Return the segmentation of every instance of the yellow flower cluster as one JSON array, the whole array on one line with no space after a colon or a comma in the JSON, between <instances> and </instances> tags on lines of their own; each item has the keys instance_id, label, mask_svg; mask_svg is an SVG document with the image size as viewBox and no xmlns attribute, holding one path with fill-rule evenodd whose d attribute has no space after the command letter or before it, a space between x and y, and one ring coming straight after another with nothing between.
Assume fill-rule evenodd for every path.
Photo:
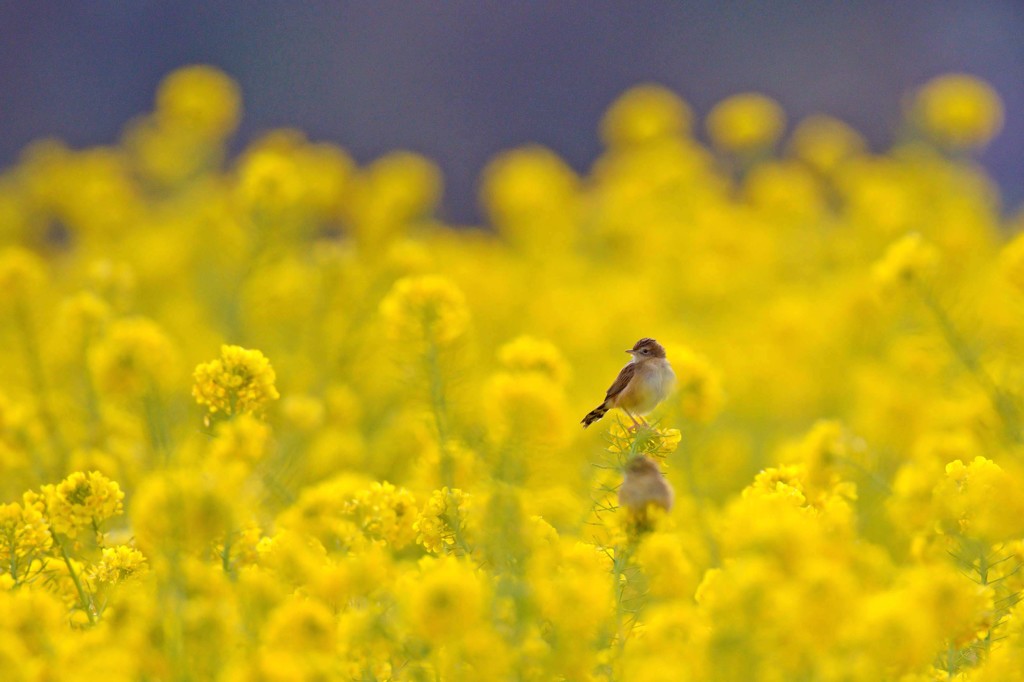
<instances>
[{"instance_id":1,"label":"yellow flower cluster","mask_svg":"<svg viewBox=\"0 0 1024 682\"><path fill-rule=\"evenodd\" d=\"M400 279L394 285L389 293L380 303L380 313L392 338L413 344L446 345L454 341L464 333L468 324L468 312L463 294L454 284L443 277L434 274Z\"/></svg>"},{"instance_id":2,"label":"yellow flower cluster","mask_svg":"<svg viewBox=\"0 0 1024 682\"><path fill-rule=\"evenodd\" d=\"M246 413L261 413L269 401L279 399L279 394L275 386L276 376L266 357L259 350L249 350L235 345L222 345L220 358L197 366L194 373L193 395L198 403L206 406L213 415L219 412L227 416Z\"/></svg>"},{"instance_id":3,"label":"yellow flower cluster","mask_svg":"<svg viewBox=\"0 0 1024 682\"><path fill-rule=\"evenodd\" d=\"M99 523L122 513L124 494L117 483L108 479L100 473L94 471L89 473L75 472L56 485L44 485L38 495L32 493L26 494L26 505L31 500L32 506L41 506L48 521L51 531L64 534L73 539L80 531L98 528Z\"/></svg>"},{"instance_id":4,"label":"yellow flower cluster","mask_svg":"<svg viewBox=\"0 0 1024 682\"><path fill-rule=\"evenodd\" d=\"M611 103L598 131L605 147L586 174L537 144L500 154L481 171L482 227L448 226L437 214L443 178L431 160L400 150L361 166L344 150L289 129L268 132L232 159L227 149L242 112L241 90L229 76L211 67L190 65L161 83L151 112L129 123L114 146L76 151L52 140L33 144L0 180L0 677L21 680L658 680L997 681L1019 679L1024 643L1024 239L970 155L999 133L1003 106L990 86L964 74L939 77L909 96L902 138L876 154L850 125L821 114L793 123L768 96L740 93L701 113L661 85L639 85ZM621 351L645 336L661 341L676 372L676 391L638 426L613 410L593 429L579 427L626 359Z\"/></svg>"}]
</instances>

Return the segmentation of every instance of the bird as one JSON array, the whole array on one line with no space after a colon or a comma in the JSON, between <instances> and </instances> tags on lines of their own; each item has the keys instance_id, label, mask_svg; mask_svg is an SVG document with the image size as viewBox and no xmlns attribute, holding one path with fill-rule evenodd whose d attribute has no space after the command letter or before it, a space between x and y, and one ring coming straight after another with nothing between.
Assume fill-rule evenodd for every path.
<instances>
[{"instance_id":1,"label":"bird","mask_svg":"<svg viewBox=\"0 0 1024 682\"><path fill-rule=\"evenodd\" d=\"M624 366L608 390L602 403L587 414L581 422L584 428L599 420L612 408L622 409L633 421L633 430L646 423L642 418L668 396L675 381L675 375L667 359L664 347L652 338L642 338L630 349L625 351L633 356L631 361Z\"/></svg>"},{"instance_id":2,"label":"bird","mask_svg":"<svg viewBox=\"0 0 1024 682\"><path fill-rule=\"evenodd\" d=\"M632 458L625 466L623 482L618 492L619 505L626 508L634 517L646 517L647 508L651 505L659 507L665 511L671 511L674 499L674 494L671 486L665 478L654 461L643 455Z\"/></svg>"}]
</instances>

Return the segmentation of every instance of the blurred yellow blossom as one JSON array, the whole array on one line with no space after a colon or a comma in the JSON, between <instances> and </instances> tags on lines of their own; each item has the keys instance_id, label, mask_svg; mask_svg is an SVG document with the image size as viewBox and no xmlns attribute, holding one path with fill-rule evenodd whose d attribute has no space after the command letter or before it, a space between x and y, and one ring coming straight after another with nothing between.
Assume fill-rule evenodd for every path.
<instances>
[{"instance_id":1,"label":"blurred yellow blossom","mask_svg":"<svg viewBox=\"0 0 1024 682\"><path fill-rule=\"evenodd\" d=\"M668 136L689 134L692 123L692 113L686 103L670 90L655 84L647 84L633 87L624 93L609 107L601 124L601 136L606 146L613 147L657 142Z\"/></svg>"},{"instance_id":2,"label":"blurred yellow blossom","mask_svg":"<svg viewBox=\"0 0 1024 682\"><path fill-rule=\"evenodd\" d=\"M745 93L732 96L718 103L707 116L706 125L708 134L715 145L726 151L742 155L761 152L775 144L781 136L785 125L785 116L780 106L772 99L759 93Z\"/></svg>"},{"instance_id":3,"label":"blurred yellow blossom","mask_svg":"<svg viewBox=\"0 0 1024 682\"><path fill-rule=\"evenodd\" d=\"M575 234L575 204L579 181L572 169L554 153L542 147L528 147L505 153L492 160L483 171L481 191L481 202L488 216L500 233L516 245L548 253L554 248L562 248L571 244Z\"/></svg>"},{"instance_id":4,"label":"blurred yellow blossom","mask_svg":"<svg viewBox=\"0 0 1024 682\"><path fill-rule=\"evenodd\" d=\"M1000 255L1000 264L1007 279L1018 291L1024 292L1024 234L1019 233L1004 246Z\"/></svg>"},{"instance_id":5,"label":"blurred yellow blossom","mask_svg":"<svg viewBox=\"0 0 1024 682\"><path fill-rule=\"evenodd\" d=\"M355 233L361 239L371 244L378 244L402 233L411 227L429 219L440 199L443 182L440 171L434 163L417 154L409 152L393 152L375 161L354 178L355 194L345 207Z\"/></svg>"},{"instance_id":6,"label":"blurred yellow blossom","mask_svg":"<svg viewBox=\"0 0 1024 682\"><path fill-rule=\"evenodd\" d=\"M9 247L0 252L0 305L7 306L26 303L28 298L40 288L45 280L45 265L39 256L23 248L17 247Z\"/></svg>"},{"instance_id":7,"label":"blurred yellow blossom","mask_svg":"<svg viewBox=\"0 0 1024 682\"><path fill-rule=\"evenodd\" d=\"M979 456L967 465L958 459L946 465L944 479L937 484L933 494L939 506L939 521L947 532L985 539L990 542L1006 540L1024 535L1024 479L1019 474L1007 471L989 459Z\"/></svg>"},{"instance_id":8,"label":"blurred yellow blossom","mask_svg":"<svg viewBox=\"0 0 1024 682\"><path fill-rule=\"evenodd\" d=\"M112 322L102 336L90 350L89 363L98 388L115 395L138 396L153 390L166 388L175 377L176 364L178 360L176 347L155 322L141 318L129 318Z\"/></svg>"},{"instance_id":9,"label":"blurred yellow blossom","mask_svg":"<svg viewBox=\"0 0 1024 682\"><path fill-rule=\"evenodd\" d=\"M954 149L971 148L983 146L1000 131L1003 121L1003 104L998 94L989 84L973 76L962 74L947 74L933 79L919 89L914 97L910 114L912 120L926 134L939 143Z\"/></svg>"},{"instance_id":10,"label":"blurred yellow blossom","mask_svg":"<svg viewBox=\"0 0 1024 682\"><path fill-rule=\"evenodd\" d=\"M151 475L142 481L131 503L131 521L139 548L149 556L160 551L174 555L182 551L198 553L211 550L213 543L231 530L236 521L233 503L239 491L219 488L208 476L197 472L169 470Z\"/></svg>"},{"instance_id":11,"label":"blurred yellow blossom","mask_svg":"<svg viewBox=\"0 0 1024 682\"><path fill-rule=\"evenodd\" d=\"M545 375L556 384L563 384L568 379L569 369L563 354L553 343L527 335L521 335L510 341L499 348L498 357L503 366L509 371L515 373L538 372Z\"/></svg>"},{"instance_id":12,"label":"blurred yellow blossom","mask_svg":"<svg viewBox=\"0 0 1024 682\"><path fill-rule=\"evenodd\" d=\"M714 418L720 409L724 400L724 392L719 375L706 358L682 345L674 345L670 360L676 375L676 399L680 402L682 414L687 418L699 422L707 422Z\"/></svg>"},{"instance_id":13,"label":"blurred yellow blossom","mask_svg":"<svg viewBox=\"0 0 1024 682\"><path fill-rule=\"evenodd\" d=\"M210 66L197 65L179 69L173 72L160 83L156 97L157 112L161 116L167 118L169 123L190 128L203 135L216 138L223 137L234 131L238 124L241 111L241 93L236 83L223 72Z\"/></svg>"},{"instance_id":14,"label":"blurred yellow blossom","mask_svg":"<svg viewBox=\"0 0 1024 682\"><path fill-rule=\"evenodd\" d=\"M825 115L812 115L803 120L796 126L789 144L793 155L820 173L827 174L834 172L841 164L849 159L865 152L866 143L861 135L842 121Z\"/></svg>"},{"instance_id":15,"label":"blurred yellow blossom","mask_svg":"<svg viewBox=\"0 0 1024 682\"><path fill-rule=\"evenodd\" d=\"M0 677L18 679L762 680L994 682L1018 678L1024 647L1024 472L1022 465L1024 247L988 176L966 155L998 133L1003 108L990 86L964 76L940 77L908 98L908 137L869 152L861 134L830 116L807 117L780 152L786 117L776 102L751 92L724 99L706 118L709 145L692 135L692 111L667 87L641 84L614 100L601 122L602 152L590 169L571 168L551 140L497 153L480 176L481 226L452 226L442 217L442 172L432 160L404 150L359 163L343 148L288 128L268 131L236 153L227 144L242 111L237 84L215 68L192 65L161 82L153 109L130 121L114 144L78 150L54 139L36 142L0 178L0 338L11 351L0 355ZM577 420L593 404L595 385L621 366L623 345L647 335L670 339L678 390L645 425L614 418L584 432ZM882 306L879 295L911 290L901 306ZM191 396L181 361L195 367Z\"/></svg>"},{"instance_id":16,"label":"blurred yellow blossom","mask_svg":"<svg viewBox=\"0 0 1024 682\"><path fill-rule=\"evenodd\" d=\"M473 569L461 560L451 557L432 560L424 560L421 564L422 576L410 584L408 599L409 618L420 636L429 641L439 643L449 641L461 633L468 635L473 632L482 614L484 590L479 577Z\"/></svg>"},{"instance_id":17,"label":"blurred yellow blossom","mask_svg":"<svg viewBox=\"0 0 1024 682\"><path fill-rule=\"evenodd\" d=\"M464 334L468 325L469 319L464 294L446 278L436 275L425 276L404 278L397 281L380 305L380 312L392 337L398 340L415 344L432 343L448 345Z\"/></svg>"},{"instance_id":18,"label":"blurred yellow blossom","mask_svg":"<svg viewBox=\"0 0 1024 682\"><path fill-rule=\"evenodd\" d=\"M880 289L887 290L910 285L914 282L919 282L933 272L939 262L939 254L936 248L919 233L911 233L891 244L882 258L875 265L872 272L875 281Z\"/></svg>"},{"instance_id":19,"label":"blurred yellow blossom","mask_svg":"<svg viewBox=\"0 0 1024 682\"><path fill-rule=\"evenodd\" d=\"M250 413L243 413L231 421L218 423L209 450L211 457L222 462L238 462L251 465L262 459L266 452L270 435L269 427Z\"/></svg>"}]
</instances>

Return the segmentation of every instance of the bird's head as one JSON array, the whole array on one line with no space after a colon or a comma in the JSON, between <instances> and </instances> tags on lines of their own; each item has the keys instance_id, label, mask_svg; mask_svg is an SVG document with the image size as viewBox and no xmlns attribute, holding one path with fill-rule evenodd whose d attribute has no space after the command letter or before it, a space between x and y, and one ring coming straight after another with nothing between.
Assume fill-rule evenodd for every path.
<instances>
[{"instance_id":1,"label":"bird's head","mask_svg":"<svg viewBox=\"0 0 1024 682\"><path fill-rule=\"evenodd\" d=\"M635 343L633 348L625 351L633 356L634 360L638 362L650 358L666 358L666 353L664 347L652 338L643 338Z\"/></svg>"}]
</instances>

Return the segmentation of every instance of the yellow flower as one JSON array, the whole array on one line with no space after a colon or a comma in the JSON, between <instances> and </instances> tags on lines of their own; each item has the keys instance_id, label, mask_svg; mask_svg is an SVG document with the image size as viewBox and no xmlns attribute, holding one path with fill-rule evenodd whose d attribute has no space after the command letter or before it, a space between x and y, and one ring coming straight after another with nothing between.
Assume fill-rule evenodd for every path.
<instances>
[{"instance_id":1,"label":"yellow flower","mask_svg":"<svg viewBox=\"0 0 1024 682\"><path fill-rule=\"evenodd\" d=\"M10 576L15 585L30 578L34 560L49 553L53 541L48 524L43 514L36 506L30 505L23 506L17 503L0 504L0 575Z\"/></svg>"},{"instance_id":2,"label":"yellow flower","mask_svg":"<svg viewBox=\"0 0 1024 682\"><path fill-rule=\"evenodd\" d=\"M441 198L443 183L441 172L434 163L419 155L409 152L394 152L378 159L355 178L355 190L346 205L356 236L367 243L376 244L386 241L400 234L411 225L427 221L432 215Z\"/></svg>"},{"instance_id":3,"label":"yellow flower","mask_svg":"<svg viewBox=\"0 0 1024 682\"><path fill-rule=\"evenodd\" d=\"M69 297L62 302L57 314L56 327L61 330L61 334L73 348L73 352L80 352L85 345L95 339L103 324L111 317L111 309L107 302L100 297L90 292L83 291Z\"/></svg>"},{"instance_id":4,"label":"yellow flower","mask_svg":"<svg viewBox=\"0 0 1024 682\"><path fill-rule=\"evenodd\" d=\"M938 520L947 532L992 542L1008 540L1024 534L1024 479L1019 472L1005 470L994 462L984 457L979 456L967 465L958 459L946 465L945 476L935 487L933 495L938 507Z\"/></svg>"},{"instance_id":5,"label":"yellow flower","mask_svg":"<svg viewBox=\"0 0 1024 682\"><path fill-rule=\"evenodd\" d=\"M239 462L250 466L262 459L265 454L270 436L269 427L250 413L242 413L235 419L217 424L214 436L209 448L210 456L214 459L224 463Z\"/></svg>"},{"instance_id":6,"label":"yellow flower","mask_svg":"<svg viewBox=\"0 0 1024 682\"><path fill-rule=\"evenodd\" d=\"M990 85L981 79L966 74L949 74L934 78L922 87L915 95L910 114L912 119L924 133L942 145L955 149L964 149L984 146L1000 131L1003 121L1003 107L1000 97Z\"/></svg>"},{"instance_id":7,"label":"yellow flower","mask_svg":"<svg viewBox=\"0 0 1024 682\"><path fill-rule=\"evenodd\" d=\"M91 575L92 579L99 583L116 584L145 572L146 568L146 557L140 552L129 545L117 545L119 546L102 549L102 559L92 568Z\"/></svg>"},{"instance_id":8,"label":"yellow flower","mask_svg":"<svg viewBox=\"0 0 1024 682\"><path fill-rule=\"evenodd\" d=\"M337 625L335 617L325 605L312 600L297 598L293 598L286 601L271 614L264 629L263 638L265 642L273 646L272 650L317 653L332 653L337 645Z\"/></svg>"},{"instance_id":9,"label":"yellow flower","mask_svg":"<svg viewBox=\"0 0 1024 682\"><path fill-rule=\"evenodd\" d=\"M98 389L111 394L138 397L149 391L167 387L174 378L178 357L176 347L156 323L144 318L129 318L116 321L110 325L102 339L90 349L89 364Z\"/></svg>"},{"instance_id":10,"label":"yellow flower","mask_svg":"<svg viewBox=\"0 0 1024 682\"><path fill-rule=\"evenodd\" d=\"M708 115L706 122L707 131L713 143L722 150L742 155L748 155L764 151L776 143L782 134L785 124L785 115L781 108L774 100L757 93L744 93L729 97L716 105Z\"/></svg>"},{"instance_id":11,"label":"yellow flower","mask_svg":"<svg viewBox=\"0 0 1024 682\"><path fill-rule=\"evenodd\" d=\"M282 246L299 237L305 238L319 228L330 225L334 230L351 183L354 163L342 149L324 144L310 144L301 132L293 130L277 130L256 141L248 148L238 164L234 189L234 196L239 206L259 230L261 237Z\"/></svg>"},{"instance_id":12,"label":"yellow flower","mask_svg":"<svg viewBox=\"0 0 1024 682\"><path fill-rule=\"evenodd\" d=\"M259 350L249 350L235 345L222 345L220 358L198 365L195 370L192 394L198 403L206 406L211 414L221 413L228 417L243 413L261 414L270 401L280 397L275 385L276 375L267 358Z\"/></svg>"},{"instance_id":13,"label":"yellow flower","mask_svg":"<svg viewBox=\"0 0 1024 682\"><path fill-rule=\"evenodd\" d=\"M327 410L323 401L313 396L307 395L290 395L281 402L281 414L287 422L301 432L314 433L323 426Z\"/></svg>"},{"instance_id":14,"label":"yellow flower","mask_svg":"<svg viewBox=\"0 0 1024 682\"><path fill-rule=\"evenodd\" d=\"M794 156L822 174L833 173L844 162L863 153L866 149L866 144L862 136L844 122L825 115L812 115L801 121L794 130L789 146Z\"/></svg>"},{"instance_id":15,"label":"yellow flower","mask_svg":"<svg viewBox=\"0 0 1024 682\"><path fill-rule=\"evenodd\" d=\"M417 533L416 542L433 554L438 554L455 551L460 540L464 541L467 531L467 512L471 507L471 498L459 489L450 489L446 487L432 493L423 510L414 523L413 528Z\"/></svg>"},{"instance_id":16,"label":"yellow flower","mask_svg":"<svg viewBox=\"0 0 1024 682\"><path fill-rule=\"evenodd\" d=\"M908 285L916 281L920 281L931 273L937 266L939 259L939 251L918 233L911 233L890 245L882 259L875 264L872 272L875 283L882 292Z\"/></svg>"},{"instance_id":17,"label":"yellow flower","mask_svg":"<svg viewBox=\"0 0 1024 682\"><path fill-rule=\"evenodd\" d=\"M475 570L462 561L452 557L422 562L422 575L408 586L412 593L407 596L408 616L417 633L429 642L441 644L471 633L480 621L484 602L484 588Z\"/></svg>"},{"instance_id":18,"label":"yellow flower","mask_svg":"<svg viewBox=\"0 0 1024 682\"><path fill-rule=\"evenodd\" d=\"M306 198L306 187L292 145L263 143L249 150L240 163L237 174L236 195L240 204L250 213L260 218L273 219L287 213L300 211Z\"/></svg>"},{"instance_id":19,"label":"yellow flower","mask_svg":"<svg viewBox=\"0 0 1024 682\"><path fill-rule=\"evenodd\" d=\"M123 513L123 503L124 495L117 482L111 481L97 471L87 473L75 472L56 485L44 485L40 490L39 497L26 495L26 499L39 500L45 508L45 515L53 531L75 538L80 531L92 529L113 516Z\"/></svg>"},{"instance_id":20,"label":"yellow flower","mask_svg":"<svg viewBox=\"0 0 1024 682\"><path fill-rule=\"evenodd\" d=\"M556 384L563 385L568 380L569 370L566 360L561 352L553 343L527 335L521 335L510 341L499 348L498 357L502 365L510 372L516 374L536 372L544 375Z\"/></svg>"},{"instance_id":21,"label":"yellow flower","mask_svg":"<svg viewBox=\"0 0 1024 682\"><path fill-rule=\"evenodd\" d=\"M483 406L489 433L495 443L516 443L520 447L532 446L547 449L563 444L568 436L564 427L567 422L565 401L560 387L543 374L533 373L518 375L500 372L490 378L482 390Z\"/></svg>"},{"instance_id":22,"label":"yellow flower","mask_svg":"<svg viewBox=\"0 0 1024 682\"><path fill-rule=\"evenodd\" d=\"M234 131L238 124L241 111L241 94L238 86L228 75L213 67L202 65L195 65L178 69L163 79L158 88L156 96L157 114L170 125L185 127L203 136L214 138L222 138Z\"/></svg>"},{"instance_id":23,"label":"yellow flower","mask_svg":"<svg viewBox=\"0 0 1024 682\"><path fill-rule=\"evenodd\" d=\"M446 278L436 275L400 278L380 304L380 311L391 337L396 340L410 342L417 345L426 344L449 345L464 334L469 324L469 315L463 293Z\"/></svg>"},{"instance_id":24,"label":"yellow flower","mask_svg":"<svg viewBox=\"0 0 1024 682\"><path fill-rule=\"evenodd\" d=\"M368 489L358 491L345 505L345 513L352 518L366 537L385 544L398 551L415 540L416 532L415 526L416 504L414 496L408 491L386 482L373 482Z\"/></svg>"},{"instance_id":25,"label":"yellow flower","mask_svg":"<svg viewBox=\"0 0 1024 682\"><path fill-rule=\"evenodd\" d=\"M571 244L576 232L575 204L580 182L570 167L550 150L536 145L503 153L490 162L484 170L481 182L481 203L489 218L502 235L517 245L539 250L548 255L554 247L560 250Z\"/></svg>"},{"instance_id":26,"label":"yellow flower","mask_svg":"<svg viewBox=\"0 0 1024 682\"><path fill-rule=\"evenodd\" d=\"M692 123L692 112L685 102L668 89L656 84L648 84L633 87L622 94L608 109L601 123L601 138L609 148L657 142L667 137L689 134Z\"/></svg>"},{"instance_id":27,"label":"yellow flower","mask_svg":"<svg viewBox=\"0 0 1024 682\"><path fill-rule=\"evenodd\" d=\"M25 249L18 247L9 247L0 252L0 306L8 307L17 304L24 304L35 293L39 290L45 281L46 273L44 262L35 254Z\"/></svg>"},{"instance_id":28,"label":"yellow flower","mask_svg":"<svg viewBox=\"0 0 1024 682\"><path fill-rule=\"evenodd\" d=\"M1005 276L1012 286L1024 294L1024 233L1018 233L1003 247L1000 256L1000 265Z\"/></svg>"},{"instance_id":29,"label":"yellow flower","mask_svg":"<svg viewBox=\"0 0 1024 682\"><path fill-rule=\"evenodd\" d=\"M691 559L687 557L681 536L673 533L655 531L645 536L637 551L637 561L648 581L652 596L661 599L681 598L686 599L691 598L697 586L698 574Z\"/></svg>"},{"instance_id":30,"label":"yellow flower","mask_svg":"<svg viewBox=\"0 0 1024 682\"><path fill-rule=\"evenodd\" d=\"M621 421L614 421L608 433L611 442L607 451L616 454L627 454L631 455L644 454L651 455L662 459L675 451L680 443L682 438L681 430L672 428L664 429L653 427L641 428L636 431L629 431Z\"/></svg>"},{"instance_id":31,"label":"yellow flower","mask_svg":"<svg viewBox=\"0 0 1024 682\"><path fill-rule=\"evenodd\" d=\"M235 526L235 511L233 503L238 491L221 489L213 480L199 472L170 470L150 475L142 481L134 495L131 506L131 520L136 540L141 550L151 557L158 553L198 552L209 551L215 541L224 537Z\"/></svg>"},{"instance_id":32,"label":"yellow flower","mask_svg":"<svg viewBox=\"0 0 1024 682\"><path fill-rule=\"evenodd\" d=\"M672 353L671 362L676 374L676 392L684 417L702 423L712 420L718 413L724 400L724 394L718 373L703 356L682 345L674 345Z\"/></svg>"}]
</instances>

